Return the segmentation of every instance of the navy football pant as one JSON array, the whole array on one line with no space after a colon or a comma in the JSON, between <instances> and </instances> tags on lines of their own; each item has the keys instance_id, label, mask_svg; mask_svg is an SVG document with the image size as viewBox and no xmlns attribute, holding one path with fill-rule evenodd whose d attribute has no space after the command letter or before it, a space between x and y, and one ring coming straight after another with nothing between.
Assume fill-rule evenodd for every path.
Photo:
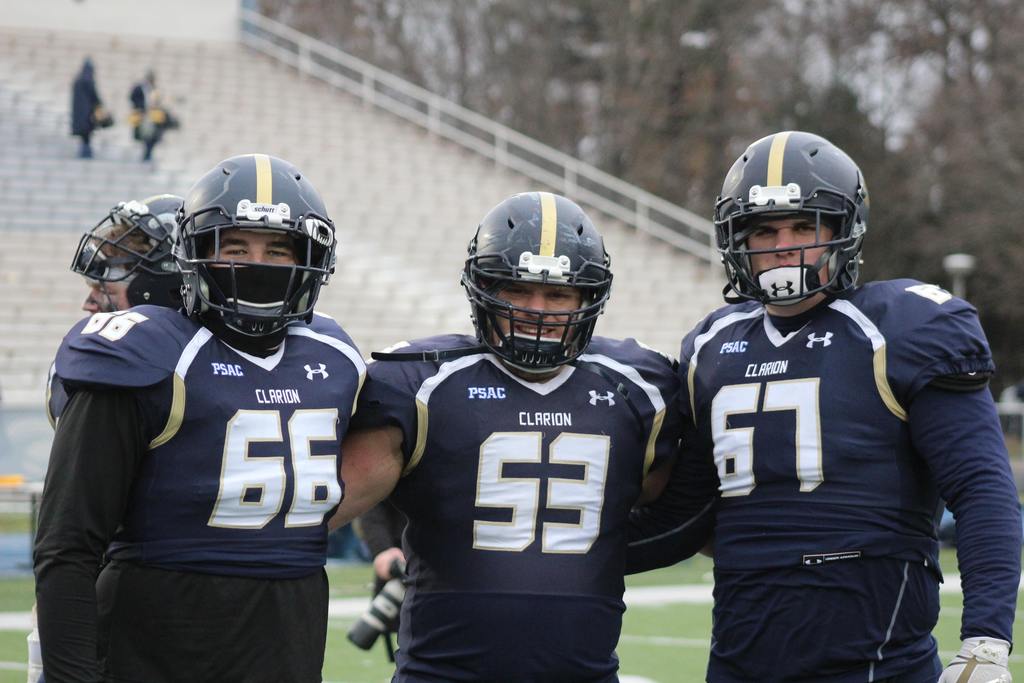
<instances>
[{"instance_id":1,"label":"navy football pant","mask_svg":"<svg viewBox=\"0 0 1024 683\"><path fill-rule=\"evenodd\" d=\"M895 683L934 681L941 671L932 630L938 618L939 604L937 573L919 563L890 559L857 559L825 565L744 572L715 571L715 600L713 633L707 680L713 683L735 683L751 681L762 683L873 683L890 680Z\"/></svg>"}]
</instances>

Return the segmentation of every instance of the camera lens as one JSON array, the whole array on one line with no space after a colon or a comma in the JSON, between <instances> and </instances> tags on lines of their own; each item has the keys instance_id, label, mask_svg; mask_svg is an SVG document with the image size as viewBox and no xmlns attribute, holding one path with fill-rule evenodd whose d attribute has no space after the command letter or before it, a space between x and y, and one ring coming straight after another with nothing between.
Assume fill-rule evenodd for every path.
<instances>
[{"instance_id":1,"label":"camera lens","mask_svg":"<svg viewBox=\"0 0 1024 683\"><path fill-rule=\"evenodd\" d=\"M380 592L373 598L368 609L360 616L347 633L348 639L354 644L362 649L370 649L377 638L381 633L394 630L397 623L406 589L401 578L393 578L386 583Z\"/></svg>"}]
</instances>

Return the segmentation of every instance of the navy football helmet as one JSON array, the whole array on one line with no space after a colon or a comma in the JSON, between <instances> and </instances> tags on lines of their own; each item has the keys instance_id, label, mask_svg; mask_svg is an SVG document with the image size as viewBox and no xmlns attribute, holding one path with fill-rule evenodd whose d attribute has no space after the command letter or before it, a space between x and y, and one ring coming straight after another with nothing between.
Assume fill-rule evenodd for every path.
<instances>
[{"instance_id":1,"label":"navy football helmet","mask_svg":"<svg viewBox=\"0 0 1024 683\"><path fill-rule=\"evenodd\" d=\"M544 192L531 192L516 195L501 202L485 216L469 246L469 255L462 274L462 282L472 307L472 316L479 341L508 364L527 373L542 373L573 360L583 353L592 337L597 319L609 298L612 278L609 258L600 235L587 215L576 203L564 197ZM583 295L580 307L570 311L550 312L515 306L501 298L501 291L512 283L539 283L576 288ZM536 330L535 334L516 333L516 323ZM561 330L559 337L541 336L542 329ZM508 331L503 330L498 320L504 320Z\"/></svg>"},{"instance_id":2,"label":"navy football helmet","mask_svg":"<svg viewBox=\"0 0 1024 683\"><path fill-rule=\"evenodd\" d=\"M867 229L869 200L865 182L857 165L847 154L824 138L807 132L787 131L767 136L751 144L733 165L728 173L714 211L717 246L725 266L730 288L738 298L782 305L793 304L819 292L840 292L857 284L863 238ZM747 247L747 239L762 221L794 216L806 218L816 226L815 242L798 246L752 251ZM750 254L774 253L800 251L800 265L759 273L753 272ZM825 252L812 264L806 257L807 250L823 247ZM823 239L820 226L832 228L832 239ZM828 281L820 282L819 272L826 264Z\"/></svg>"},{"instance_id":3,"label":"navy football helmet","mask_svg":"<svg viewBox=\"0 0 1024 683\"><path fill-rule=\"evenodd\" d=\"M160 194L137 201L119 202L100 222L80 238L70 269L94 283L127 282L126 297L131 306L146 304L173 306L178 304L177 295L181 286L181 276L172 254L171 239L177 213L184 202L181 197L169 194Z\"/></svg>"},{"instance_id":4,"label":"navy football helmet","mask_svg":"<svg viewBox=\"0 0 1024 683\"><path fill-rule=\"evenodd\" d=\"M188 314L218 315L227 328L250 337L260 337L277 333L293 320L311 321L321 286L327 283L335 265L335 228L316 189L290 162L263 154L249 154L232 157L221 162L197 181L187 194L179 219L172 249L183 275L185 308ZM233 228L285 235L294 247L296 263L285 265L246 262L221 256L221 241L225 232Z\"/></svg>"}]
</instances>

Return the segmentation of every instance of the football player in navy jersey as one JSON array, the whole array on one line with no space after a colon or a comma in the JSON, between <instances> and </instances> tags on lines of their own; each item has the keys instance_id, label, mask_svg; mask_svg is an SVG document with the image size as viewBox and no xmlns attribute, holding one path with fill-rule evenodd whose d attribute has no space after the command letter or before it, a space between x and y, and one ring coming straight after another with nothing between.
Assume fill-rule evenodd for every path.
<instances>
[{"instance_id":1,"label":"football player in navy jersey","mask_svg":"<svg viewBox=\"0 0 1024 683\"><path fill-rule=\"evenodd\" d=\"M461 280L471 304L477 338L451 334L415 340L375 356L353 429L342 446L342 475L347 491L335 523L345 522L386 496L409 518L403 539L409 582L401 614L395 682L401 683L455 681L535 683L545 681L604 682L617 680L616 644L620 633L628 512L644 490L654 491L678 443L677 418L667 411L679 389L672 360L633 341L593 337L595 324L609 297L612 275L602 238L582 209L566 197L533 191L503 200L484 217L471 244Z\"/></svg>"},{"instance_id":2,"label":"football player in navy jersey","mask_svg":"<svg viewBox=\"0 0 1024 683\"><path fill-rule=\"evenodd\" d=\"M181 284L181 276L171 251L171 237L177 213L183 202L183 198L169 194L160 194L137 201L118 202L98 224L81 236L70 269L85 278L89 291L81 309L91 314L121 311L137 305L150 304L177 308L181 303L177 297ZM48 419L54 427L68 397L51 365L47 385L46 406Z\"/></svg>"},{"instance_id":3,"label":"football player in navy jersey","mask_svg":"<svg viewBox=\"0 0 1024 683\"><path fill-rule=\"evenodd\" d=\"M719 495L714 543L716 605L707 681L887 681L903 683L1005 683L1020 572L1021 525L1016 490L988 382L995 368L975 308L936 286L907 279L857 284L861 245L868 226L868 192L856 163L826 139L804 132L781 132L754 142L731 167L714 211L717 239L728 277L728 305L711 314L683 339L681 356L682 414L696 431L689 447L717 467ZM958 560L964 595L960 652L944 671L931 632L938 618L940 570L935 526L942 498L954 513L958 529ZM637 518L640 533L670 535L660 525L688 482L674 475L666 494L650 508L661 513Z\"/></svg>"},{"instance_id":4,"label":"football player in navy jersey","mask_svg":"<svg viewBox=\"0 0 1024 683\"><path fill-rule=\"evenodd\" d=\"M173 252L183 278L183 311L148 305L121 312L99 312L72 328L58 352L55 369L71 396L57 425L42 501L34 555L40 630L47 681L320 681L327 622L326 523L342 496L336 456L365 374L365 366L348 336L332 319L313 313L318 294L335 267L335 229L314 186L290 162L254 153L225 160L197 181L185 198L173 240Z\"/></svg>"},{"instance_id":5,"label":"football player in navy jersey","mask_svg":"<svg viewBox=\"0 0 1024 683\"><path fill-rule=\"evenodd\" d=\"M135 305L148 304L176 307L181 303L176 296L181 284L181 276L171 251L171 238L177 214L183 203L183 198L170 194L159 194L140 200L123 201L111 208L100 222L83 234L76 248L70 270L83 276L90 291L81 307L90 314L125 310ZM67 401L67 394L52 364L47 379L45 407L50 424L54 427ZM36 675L43 669L39 649L29 645L30 681L42 680ZM33 612L33 631L28 641L38 643L38 634Z\"/></svg>"}]
</instances>

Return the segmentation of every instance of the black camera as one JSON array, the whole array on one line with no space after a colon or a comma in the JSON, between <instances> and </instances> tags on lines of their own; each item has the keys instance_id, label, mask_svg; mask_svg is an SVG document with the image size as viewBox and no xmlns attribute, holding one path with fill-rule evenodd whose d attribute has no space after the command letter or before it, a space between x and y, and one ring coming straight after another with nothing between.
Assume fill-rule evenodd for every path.
<instances>
[{"instance_id":1,"label":"black camera","mask_svg":"<svg viewBox=\"0 0 1024 683\"><path fill-rule=\"evenodd\" d=\"M396 559L390 566L389 573L391 577L372 600L368 608L355 622L347 633L347 638L360 649L369 650L381 634L392 632L397 628L402 602L405 596L405 562Z\"/></svg>"}]
</instances>

